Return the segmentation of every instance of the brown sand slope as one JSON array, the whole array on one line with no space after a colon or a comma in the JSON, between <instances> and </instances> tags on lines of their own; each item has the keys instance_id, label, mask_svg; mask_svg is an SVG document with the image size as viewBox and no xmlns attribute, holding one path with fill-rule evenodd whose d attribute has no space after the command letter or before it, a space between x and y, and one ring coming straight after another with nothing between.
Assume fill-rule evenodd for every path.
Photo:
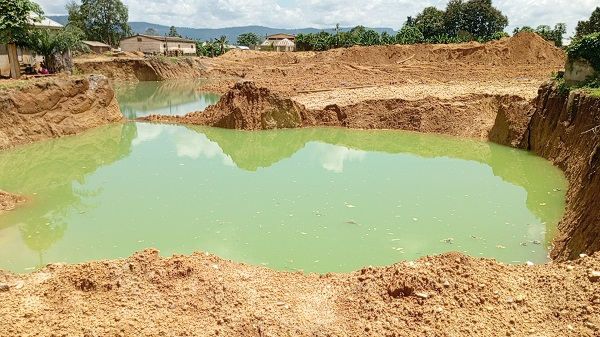
<instances>
[{"instance_id":1,"label":"brown sand slope","mask_svg":"<svg viewBox=\"0 0 600 337\"><path fill-rule=\"evenodd\" d=\"M0 336L348 336L564 336L568 335L597 336L600 330L600 256L559 264L510 266L487 259L477 259L458 253L449 253L379 268L365 268L351 273L326 275L280 272L229 261L201 253L162 259L155 250L146 250L124 260L100 261L75 265L51 265L31 275L0 274Z\"/></svg>"}]
</instances>

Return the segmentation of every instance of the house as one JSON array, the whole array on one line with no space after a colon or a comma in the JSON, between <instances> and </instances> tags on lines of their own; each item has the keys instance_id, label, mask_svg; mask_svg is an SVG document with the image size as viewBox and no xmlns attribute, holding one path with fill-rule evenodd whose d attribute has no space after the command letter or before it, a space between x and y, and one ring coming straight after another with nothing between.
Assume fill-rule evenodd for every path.
<instances>
[{"instance_id":1,"label":"house","mask_svg":"<svg viewBox=\"0 0 600 337\"><path fill-rule=\"evenodd\" d=\"M42 62L44 57L18 47L16 52L21 72L24 72L28 66L29 67L37 62ZM5 77L10 77L10 66L8 54L8 49L6 44L0 44L0 76ZM44 18L41 22L33 22L33 26L37 28L58 29L63 29L62 25L48 18ZM36 13L31 12L29 17L33 19L38 17Z\"/></svg>"},{"instance_id":2,"label":"house","mask_svg":"<svg viewBox=\"0 0 600 337\"><path fill-rule=\"evenodd\" d=\"M196 41L194 40L186 39L178 37L156 36L151 35L137 34L138 35L128 37L121 40L120 45L121 50L127 52L142 52L148 54L157 54L196 55Z\"/></svg>"},{"instance_id":3,"label":"house","mask_svg":"<svg viewBox=\"0 0 600 337\"><path fill-rule=\"evenodd\" d=\"M104 43L96 41L82 41L82 43L86 45L90 48L92 52L100 54L107 52L109 52L113 49L108 45Z\"/></svg>"},{"instance_id":4,"label":"house","mask_svg":"<svg viewBox=\"0 0 600 337\"><path fill-rule=\"evenodd\" d=\"M273 44L277 43L279 41L286 39L292 41L290 42L294 42L295 40L295 35L291 34L280 33L276 33L278 34L268 35L266 38L267 41L272 41Z\"/></svg>"},{"instance_id":5,"label":"house","mask_svg":"<svg viewBox=\"0 0 600 337\"><path fill-rule=\"evenodd\" d=\"M278 52L281 51L294 51L295 49L295 43L290 40L286 38L283 39L274 43L274 46Z\"/></svg>"},{"instance_id":6,"label":"house","mask_svg":"<svg viewBox=\"0 0 600 337\"><path fill-rule=\"evenodd\" d=\"M295 51L295 35L282 33L276 33L278 34L268 35L266 39L260 46L261 49L269 48L273 48L273 50L280 51Z\"/></svg>"}]
</instances>

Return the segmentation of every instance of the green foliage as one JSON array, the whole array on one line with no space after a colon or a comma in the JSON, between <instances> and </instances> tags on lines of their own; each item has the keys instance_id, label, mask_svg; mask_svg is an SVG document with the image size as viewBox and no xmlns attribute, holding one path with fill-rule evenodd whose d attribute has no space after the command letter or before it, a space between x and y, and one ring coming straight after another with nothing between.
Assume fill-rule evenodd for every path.
<instances>
[{"instance_id":1,"label":"green foliage","mask_svg":"<svg viewBox=\"0 0 600 337\"><path fill-rule=\"evenodd\" d=\"M112 46L117 46L123 38L132 34L130 26L128 24L128 8L119 0L82 0L81 6L73 1L66 5L69 14L68 25L78 28L86 34L85 38L88 40L100 41Z\"/></svg>"},{"instance_id":2,"label":"green foliage","mask_svg":"<svg viewBox=\"0 0 600 337\"><path fill-rule=\"evenodd\" d=\"M395 44L396 42L395 36L391 35L385 31L381 33L380 41L382 45L388 45Z\"/></svg>"},{"instance_id":3,"label":"green foliage","mask_svg":"<svg viewBox=\"0 0 600 337\"><path fill-rule=\"evenodd\" d=\"M400 44L415 44L423 42L425 39L423 35L419 29L413 26L405 26L396 34L396 42Z\"/></svg>"},{"instance_id":4,"label":"green foliage","mask_svg":"<svg viewBox=\"0 0 600 337\"><path fill-rule=\"evenodd\" d=\"M434 43L445 43L433 41L449 41L450 43L475 40L484 42L490 40L495 33L502 31L508 24L508 18L492 5L491 0L449 0L445 11L441 11L434 7L427 7L413 19L409 17L405 25L408 26L415 26L422 32L425 39Z\"/></svg>"},{"instance_id":5,"label":"green foliage","mask_svg":"<svg viewBox=\"0 0 600 337\"><path fill-rule=\"evenodd\" d=\"M157 31L153 28L150 27L145 30L145 35L156 36L158 36L159 35Z\"/></svg>"},{"instance_id":6,"label":"green foliage","mask_svg":"<svg viewBox=\"0 0 600 337\"><path fill-rule=\"evenodd\" d=\"M261 40L259 36L254 33L250 32L251 33L246 33L240 34L237 38L237 44L240 46L246 46L257 45L261 43Z\"/></svg>"},{"instance_id":7,"label":"green foliage","mask_svg":"<svg viewBox=\"0 0 600 337\"><path fill-rule=\"evenodd\" d=\"M220 38L216 40L210 39L209 41L201 42L200 40L196 40L196 48L198 56L215 57L224 54L228 50L226 46L229 42L225 36L221 36Z\"/></svg>"},{"instance_id":8,"label":"green foliage","mask_svg":"<svg viewBox=\"0 0 600 337\"><path fill-rule=\"evenodd\" d=\"M566 32L566 24L562 23L557 23L553 29L547 25L541 25L534 29L528 26L524 26L520 28L516 27L513 31L513 35L523 31L532 32L536 33L547 41L553 41L557 47L562 47L562 42L563 36Z\"/></svg>"},{"instance_id":9,"label":"green foliage","mask_svg":"<svg viewBox=\"0 0 600 337\"><path fill-rule=\"evenodd\" d=\"M379 34L376 31L372 30L364 30L366 31L362 31L359 35L359 44L363 46L368 46L381 45L381 42Z\"/></svg>"},{"instance_id":10,"label":"green foliage","mask_svg":"<svg viewBox=\"0 0 600 337\"><path fill-rule=\"evenodd\" d=\"M47 69L51 72L56 72L53 55L59 54L63 54L70 51L79 50L85 50L86 47L81 43L81 39L84 34L76 29L65 29L53 30L45 28L31 30L23 40L19 42L20 46L25 47L39 55L43 55L46 62Z\"/></svg>"},{"instance_id":11,"label":"green foliage","mask_svg":"<svg viewBox=\"0 0 600 337\"><path fill-rule=\"evenodd\" d=\"M44 13L39 5L28 0L0 0L0 43L12 43L20 41L32 27L34 21L41 22ZM32 20L30 17L30 12L37 14L37 18Z\"/></svg>"},{"instance_id":12,"label":"green foliage","mask_svg":"<svg viewBox=\"0 0 600 337\"><path fill-rule=\"evenodd\" d=\"M461 27L478 39L489 40L494 33L501 31L508 25L508 20L506 16L502 14L499 10L492 6L492 0L469 0L464 3L464 27Z\"/></svg>"},{"instance_id":13,"label":"green foliage","mask_svg":"<svg viewBox=\"0 0 600 337\"><path fill-rule=\"evenodd\" d=\"M180 33L179 35L175 26L171 26L169 30L169 32L168 36L171 37L181 37Z\"/></svg>"},{"instance_id":14,"label":"green foliage","mask_svg":"<svg viewBox=\"0 0 600 337\"><path fill-rule=\"evenodd\" d=\"M509 34L503 31L499 31L501 32L497 32L492 35L491 40L500 40L500 39L505 37L509 37Z\"/></svg>"},{"instance_id":15,"label":"green foliage","mask_svg":"<svg viewBox=\"0 0 600 337\"><path fill-rule=\"evenodd\" d=\"M444 20L444 11L439 10L434 7L426 7L423 12L418 14L415 18L415 25L422 33L426 40L427 39L444 34L445 33Z\"/></svg>"},{"instance_id":16,"label":"green foliage","mask_svg":"<svg viewBox=\"0 0 600 337\"><path fill-rule=\"evenodd\" d=\"M600 32L600 7L596 7L596 8L592 13L589 20L585 21L579 21L575 29L575 40L589 34Z\"/></svg>"},{"instance_id":17,"label":"green foliage","mask_svg":"<svg viewBox=\"0 0 600 337\"><path fill-rule=\"evenodd\" d=\"M571 45L566 48L567 55L569 60L573 60L581 58L589 61L592 66L596 71L600 71L600 32L586 35L574 41Z\"/></svg>"}]
</instances>

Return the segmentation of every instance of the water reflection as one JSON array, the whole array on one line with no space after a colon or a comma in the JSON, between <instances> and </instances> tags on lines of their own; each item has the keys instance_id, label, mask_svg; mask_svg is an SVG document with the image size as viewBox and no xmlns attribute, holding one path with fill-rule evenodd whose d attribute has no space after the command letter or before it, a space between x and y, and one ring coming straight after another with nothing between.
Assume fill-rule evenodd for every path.
<instances>
[{"instance_id":1,"label":"water reflection","mask_svg":"<svg viewBox=\"0 0 600 337\"><path fill-rule=\"evenodd\" d=\"M129 122L91 130L80 135L48 141L0 152L0 186L6 191L27 196L27 203L0 216L0 268L21 272L55 261L78 262L87 260L125 257L144 248L157 247L163 255L208 251L230 259L282 269L314 271L347 271L367 265L389 264L400 260L457 249L475 256L494 257L502 261L545 261L552 233L564 209L565 179L559 170L529 153L483 142L430 135L391 131L365 131L336 128L322 128L249 132L194 126L177 126ZM202 109L219 98L198 92L198 82L143 83L115 88L123 111L130 118L153 113L184 113Z\"/></svg>"},{"instance_id":2,"label":"water reflection","mask_svg":"<svg viewBox=\"0 0 600 337\"><path fill-rule=\"evenodd\" d=\"M203 92L199 88L207 82L204 80L186 80L184 81L144 81L136 83L118 83L114 84L114 89L117 96L121 110L125 117L131 119L147 116L151 114L176 115L183 115L187 113L199 110L203 110L207 105L214 104L219 100L220 95Z\"/></svg>"},{"instance_id":3,"label":"water reflection","mask_svg":"<svg viewBox=\"0 0 600 337\"><path fill-rule=\"evenodd\" d=\"M101 190L88 190L81 186L89 176L101 166L109 165L131 154L131 143L136 135L136 125L132 123L118 124L91 130L80 135L41 142L33 145L6 150L0 154L0 186L15 193L26 196L27 202L19 212L8 212L0 217L0 230L9 226L17 225L23 241L29 249L38 253L39 259L38 267L44 264L43 253L64 236L68 228L70 212L85 213L94 207L93 199L101 194Z\"/></svg>"},{"instance_id":4,"label":"water reflection","mask_svg":"<svg viewBox=\"0 0 600 337\"><path fill-rule=\"evenodd\" d=\"M142 248L157 247L165 254L207 250L228 258L277 268L344 271L371 264L385 264L449 250L460 250L475 255L492 256L507 262L527 259L539 262L545 260L545 246L532 243L551 239L545 228L555 226L564 207L564 179L558 170L531 154L487 143L444 137L392 131L364 131L325 128L248 132L202 127L143 124L130 122L90 131L80 135L27 146L0 153L0 185L9 192L27 195L28 203L0 217L0 255L6 260L0 267L17 271L55 261L77 262L94 259L125 257ZM21 239L9 239L15 232L16 227Z\"/></svg>"}]
</instances>

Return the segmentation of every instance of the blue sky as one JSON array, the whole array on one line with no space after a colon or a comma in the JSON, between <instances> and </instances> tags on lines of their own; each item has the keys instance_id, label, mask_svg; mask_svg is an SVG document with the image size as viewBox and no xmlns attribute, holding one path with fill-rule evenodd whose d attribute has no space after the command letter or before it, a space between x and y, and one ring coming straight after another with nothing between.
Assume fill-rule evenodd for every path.
<instances>
[{"instance_id":1,"label":"blue sky","mask_svg":"<svg viewBox=\"0 0 600 337\"><path fill-rule=\"evenodd\" d=\"M120 0L128 7L130 21L145 21L170 26L201 28L217 28L252 25L260 25L275 28L307 28L332 29L338 22L342 28L362 25L370 27L388 27L396 30L400 28L408 16L413 16L429 5L444 9L448 0L429 0L425 1L397 0L253 0ZM493 5L509 17L509 26L506 30L511 33L515 26L528 25L534 27L544 24L552 26L559 22L567 23L567 36L572 35L578 20L587 20L595 8L600 5L598 0L493 0ZM42 6L47 15L66 14L65 6L68 0L33 0Z\"/></svg>"}]
</instances>

